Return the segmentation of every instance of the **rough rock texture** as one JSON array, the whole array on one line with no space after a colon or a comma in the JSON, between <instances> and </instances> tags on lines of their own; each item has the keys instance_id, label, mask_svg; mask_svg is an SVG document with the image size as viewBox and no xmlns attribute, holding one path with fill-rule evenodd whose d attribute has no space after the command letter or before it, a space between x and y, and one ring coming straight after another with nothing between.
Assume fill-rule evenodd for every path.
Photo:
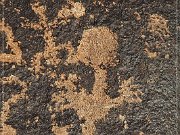
<instances>
[{"instance_id":1,"label":"rough rock texture","mask_svg":"<svg viewBox=\"0 0 180 135\"><path fill-rule=\"evenodd\" d=\"M180 112L178 100L180 96L179 77L180 68L179 64L180 22L180 2L176 0L94 0L78 1L68 0L0 0L0 7L0 101L1 99L0 108L1 112L0 131L3 135L178 135L179 127L178 112Z\"/></svg>"}]
</instances>

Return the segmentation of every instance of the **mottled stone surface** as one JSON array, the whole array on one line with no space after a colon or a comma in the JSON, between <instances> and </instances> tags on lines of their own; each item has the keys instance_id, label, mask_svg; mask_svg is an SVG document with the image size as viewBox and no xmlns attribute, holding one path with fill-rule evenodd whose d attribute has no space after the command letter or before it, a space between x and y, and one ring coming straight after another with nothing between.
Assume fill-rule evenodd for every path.
<instances>
[{"instance_id":1,"label":"mottled stone surface","mask_svg":"<svg viewBox=\"0 0 180 135\"><path fill-rule=\"evenodd\" d=\"M1 102L0 107L1 111L0 132L4 135L174 135L178 134L178 117L179 106L178 102L179 92L179 57L180 29L180 9L178 0L95 0L78 1L68 0L0 0L0 85L1 91L0 96Z\"/></svg>"}]
</instances>

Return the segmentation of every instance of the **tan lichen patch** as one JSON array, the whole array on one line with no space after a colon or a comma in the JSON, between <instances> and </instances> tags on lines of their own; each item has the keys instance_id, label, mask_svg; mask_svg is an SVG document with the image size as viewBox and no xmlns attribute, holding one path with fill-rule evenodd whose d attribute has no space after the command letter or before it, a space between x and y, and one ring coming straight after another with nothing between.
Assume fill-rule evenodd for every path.
<instances>
[{"instance_id":1,"label":"tan lichen patch","mask_svg":"<svg viewBox=\"0 0 180 135\"><path fill-rule=\"evenodd\" d=\"M150 16L148 21L148 25L147 28L149 32L153 33L153 34L158 36L161 37L169 37L170 32L168 26L168 20L167 20L163 17L157 14L153 14L151 15Z\"/></svg>"},{"instance_id":2,"label":"tan lichen patch","mask_svg":"<svg viewBox=\"0 0 180 135\"><path fill-rule=\"evenodd\" d=\"M11 54L1 53L0 56L0 60L1 62L14 63L21 64L22 62L22 52L20 48L20 43L19 41L15 41L15 40L11 27L6 24L5 24L4 20L2 21L0 21L0 30L5 32L6 33L7 41L6 40L7 45L6 48L10 48L12 53Z\"/></svg>"},{"instance_id":3,"label":"tan lichen patch","mask_svg":"<svg viewBox=\"0 0 180 135\"><path fill-rule=\"evenodd\" d=\"M12 76L0 78L0 83L2 83L2 85L9 84L19 84L22 88L21 92L18 94L12 95L12 97L5 102L3 100L3 105L1 115L2 129L2 133L4 133L4 135L16 135L16 130L9 125L8 125L4 123L8 117L8 115L10 111L10 105L15 103L19 100L23 98L25 98L26 94L25 96L25 92L27 91L27 83L24 82L20 80L19 79L18 77L11 75Z\"/></svg>"}]
</instances>

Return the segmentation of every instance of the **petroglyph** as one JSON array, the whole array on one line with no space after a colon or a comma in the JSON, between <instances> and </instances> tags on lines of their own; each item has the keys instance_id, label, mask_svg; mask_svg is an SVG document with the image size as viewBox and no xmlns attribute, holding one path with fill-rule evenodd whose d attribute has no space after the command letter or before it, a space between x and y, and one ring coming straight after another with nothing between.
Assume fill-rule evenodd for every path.
<instances>
[{"instance_id":1,"label":"petroglyph","mask_svg":"<svg viewBox=\"0 0 180 135\"><path fill-rule=\"evenodd\" d=\"M74 108L77 112L78 116L82 119L84 118L87 121L82 125L82 129L83 135L93 135L95 128L94 122L101 119L105 117L108 112L110 108L122 105L124 102L133 103L138 103L142 101L139 97L142 93L138 89L138 85L134 85L134 78L132 77L122 83L119 91L120 95L118 98L112 99L104 92L107 87L107 81L106 83L107 75L107 71L100 66L103 65L106 67L115 65L115 56L116 58L118 44L116 40L116 35L111 32L108 28L104 27L97 27L99 28L94 28L86 30L83 33L82 39L78 48L77 53L71 56L67 61L69 63L77 63L80 61L84 63L93 67L95 71L95 82L93 87L92 94L87 94L85 89L83 87L80 92L76 92L76 87L73 83L77 81L77 77L71 78L70 75L66 81L60 78L55 82L56 88L61 88L64 86L68 90L66 93L62 92L57 96L56 94L52 97L53 101L61 102L63 105L63 99L66 99L71 103L61 106L58 111L63 111L63 109ZM137 89L134 93L131 89ZM61 101L59 98L57 97L61 97ZM72 75L75 76L77 75Z\"/></svg>"},{"instance_id":2,"label":"petroglyph","mask_svg":"<svg viewBox=\"0 0 180 135\"><path fill-rule=\"evenodd\" d=\"M68 90L65 91L54 92L51 96L51 102L54 102L58 105L54 108L49 105L49 111L51 114L51 124L53 133L59 135L64 135L68 134L67 129L71 127L71 125L67 125L63 127L59 127L55 121L55 112L63 112L63 110L71 108L75 110L80 119L84 119L86 121L81 126L83 135L93 135L95 131L95 122L105 118L111 108L120 106L126 103L139 103L142 101L140 97L142 93L139 89L139 85L134 82L135 78L131 77L128 79L121 82L119 81L119 91L120 96L113 99L108 96L104 91L108 88L107 79L107 69L116 66L117 62L116 58L118 54L117 50L119 49L120 43L118 43L118 39L116 33L115 33L107 27L103 26L89 28L84 30L82 34L82 38L79 42L79 45L76 51L71 42L69 42L62 44L56 44L53 35L53 28L58 25L62 25L62 21L58 22L59 18L68 22L71 17L78 19L85 15L85 8L82 3L78 2L69 1L70 7L66 5L58 11L58 16L53 20L49 21L46 15L46 6L42 5L42 3L38 2L31 4L32 10L38 15L39 19L38 23L31 22L27 19L25 19L26 23L21 23L22 28L30 28L43 31L42 35L45 42L45 46L43 51L38 52L31 58L31 67L27 68L34 74L39 74L50 73L49 77L54 79L56 83L50 84L54 87L59 89L64 88ZM17 76L12 75L8 77L1 78L0 81L3 85L8 84L19 84L22 88L21 93L13 95L5 102L3 102L3 110L1 115L3 126L3 133L15 135L17 131L10 126L5 124L6 119L7 120L10 109L10 105L17 103L17 101L26 97L27 98L26 92L28 89L27 83L19 79ZM73 64L77 65L81 63L94 69L95 81L92 89L92 93L87 93L86 89L81 86L79 92L77 92L77 82L83 78L75 73L61 74L57 74L56 71L59 67L57 66L61 63L67 66ZM22 52L20 48L21 42L19 41L15 41L11 27L3 22L0 22L0 26L7 36L7 44L13 54L0 54L0 61L4 62L21 64L23 62L22 57ZM62 62L61 58L57 58L60 50L66 50L68 53L67 59ZM128 129L128 125L124 115L119 117L125 124L124 129ZM52 71L42 64L43 59L46 65L54 67L54 71ZM157 25L149 26L150 32L155 32L153 28ZM69 100L69 104L65 104L65 100ZM163 33L164 31L157 30ZM167 29L164 30L168 33Z\"/></svg>"},{"instance_id":3,"label":"petroglyph","mask_svg":"<svg viewBox=\"0 0 180 135\"><path fill-rule=\"evenodd\" d=\"M22 52L20 48L20 43L21 45L20 41L15 41L15 38L12 31L11 27L7 24L5 24L4 19L1 21L0 22L0 30L4 32L5 32L7 38L6 41L7 45L6 48L4 45L4 49L9 48L11 49L11 54L3 53L0 54L0 60L1 62L14 63L21 64L23 60L22 59Z\"/></svg>"}]
</instances>

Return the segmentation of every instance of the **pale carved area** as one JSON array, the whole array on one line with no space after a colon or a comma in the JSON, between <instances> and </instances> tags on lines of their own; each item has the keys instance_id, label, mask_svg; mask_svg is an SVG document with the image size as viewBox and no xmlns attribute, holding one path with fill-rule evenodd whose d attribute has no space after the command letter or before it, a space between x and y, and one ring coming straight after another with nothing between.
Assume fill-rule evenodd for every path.
<instances>
[{"instance_id":1,"label":"pale carved area","mask_svg":"<svg viewBox=\"0 0 180 135\"><path fill-rule=\"evenodd\" d=\"M86 15L85 14L85 9L83 5L81 5L83 4L79 2L75 2L71 0L69 0L68 3L71 7L70 7L66 5L58 12L58 17L62 18L64 19L60 22L59 23L63 24L63 25L68 23L66 22L70 22L70 18L69 20L70 17L74 17L78 19L82 16ZM57 21L56 19L55 21Z\"/></svg>"},{"instance_id":2,"label":"pale carved area","mask_svg":"<svg viewBox=\"0 0 180 135\"><path fill-rule=\"evenodd\" d=\"M38 1L34 4L32 4L32 8L34 11L39 17L39 22L37 23L32 23L27 20L24 18L27 22L25 24L21 23L22 27L29 27L35 29L44 30L44 32L43 36L46 43L45 47L43 52L40 52L36 53L32 59L32 67L28 68L31 71L36 74L37 74L41 72L41 70L45 68L41 65L41 61L43 58L46 59L46 64L56 66L62 60L57 57L58 51L62 49L66 49L70 55L73 50L74 50L70 42L66 44L56 46L54 40L52 36L52 29L50 29L56 25L59 25L59 22L57 22L57 18L53 21L49 24L46 16L45 13L46 6L41 5ZM10 106L11 104L15 104L17 101L25 97L25 93L27 89L25 82L21 82L18 77L11 75L13 76L1 78L1 80L0 80L3 85L7 84L18 83L22 85L23 89L20 94L12 95L12 96L7 102L3 102L3 106L1 114L1 122L3 126L2 130L3 134L8 135L14 135L16 134L16 130L11 127L11 126L4 123L8 117ZM7 25L3 19L1 22L0 20L0 25L1 31L5 32L7 38L6 41L7 45L6 48L10 48L12 53L8 54L4 53L0 54L0 61L4 63L15 63L19 65L23 63L22 62L26 63L22 58L22 52L20 48L20 41L15 41L15 37L14 36L11 27ZM66 16L66 19L67 18L73 15L74 17L78 18L85 14L85 9L81 4L81 3L76 2L78 3L71 2L71 5L73 5L73 8L69 9L67 9L70 14L70 16ZM65 131L65 128L53 127L52 130L53 130L55 134L59 134L59 132ZM62 8L61 12L59 10L58 18L61 17L60 14L63 15ZM57 76L52 72L49 77L52 77ZM78 10L81 10L81 13L78 12ZM63 19L65 19L64 16Z\"/></svg>"},{"instance_id":3,"label":"pale carved area","mask_svg":"<svg viewBox=\"0 0 180 135\"><path fill-rule=\"evenodd\" d=\"M37 23L32 23L27 21L25 24L22 24L23 27L30 27L30 28L43 30L44 34L43 33L43 37L45 41L45 47L43 52L39 52L35 54L35 55L32 59L32 68L28 68L33 71L34 71L35 74L41 73L41 70L45 68L45 67L42 66L41 61L43 59L45 59L47 65L51 65L56 67L61 61L61 59L57 57L58 52L63 49L67 50L69 55L74 51L74 49L71 44L70 42L63 44L55 45L54 37L52 35L53 31L52 28L57 25L61 25L61 23L56 20L59 18L65 19L64 18L65 15L66 17L66 18L71 15L66 16L67 12L72 15L78 18L84 15L85 10L81 3L75 2L77 3L71 2L71 4L75 6L71 9L67 9L63 8L63 9L59 11L57 18L56 18L50 22L48 22L48 20L45 14L46 8L46 7L42 5L38 2L34 3L36 4L32 4L32 8L34 11L39 17L39 22ZM76 10L81 10L82 8L82 10L80 13Z\"/></svg>"},{"instance_id":4,"label":"pale carved area","mask_svg":"<svg viewBox=\"0 0 180 135\"><path fill-rule=\"evenodd\" d=\"M0 123L2 126L2 128L0 128L0 132L4 134L2 135L16 135L16 129L13 128L9 125L5 124L5 122L8 118L9 117L10 109L11 104L14 104L19 100L25 97L25 93L27 89L27 87L26 83L20 80L19 79L18 77L11 75L11 76L0 78L0 82L2 85L11 84L19 84L22 88L22 89L21 93L10 96L12 97L6 101L2 101L2 110L0 116ZM16 41L14 36L13 33L12 28L6 23L5 25L5 21L3 17L2 20L0 22L0 29L6 36L5 43L6 41L7 46L3 46L2 44L4 50L6 49L10 49L11 51L11 53L0 53L0 62L5 63L14 63L18 65L25 63L25 62L22 58L22 52L20 47L21 43L20 41ZM2 89L2 99L3 97L4 92ZM4 4L2 3L1 3L2 5Z\"/></svg>"},{"instance_id":5,"label":"pale carved area","mask_svg":"<svg viewBox=\"0 0 180 135\"><path fill-rule=\"evenodd\" d=\"M68 125L62 128L58 128L60 127L54 126L52 127L52 131L53 131L55 135L68 135L68 134L67 130L66 132L67 128L71 127Z\"/></svg>"},{"instance_id":6,"label":"pale carved area","mask_svg":"<svg viewBox=\"0 0 180 135\"><path fill-rule=\"evenodd\" d=\"M152 59L157 57L158 53L156 52L152 52L148 50L150 49L146 48L144 50L148 57Z\"/></svg>"},{"instance_id":7,"label":"pale carved area","mask_svg":"<svg viewBox=\"0 0 180 135\"><path fill-rule=\"evenodd\" d=\"M9 48L11 49L11 53L10 54L4 53L0 53L0 62L13 63L15 63L19 65L22 64L23 60L22 59L22 52L20 48L20 44L22 44L18 41L15 41L14 34L13 36L12 28L6 24L5 23L4 18L1 22L0 20L0 30L4 32L5 33L7 38L6 40L7 46L5 47L4 45L4 49Z\"/></svg>"},{"instance_id":8,"label":"pale carved area","mask_svg":"<svg viewBox=\"0 0 180 135\"><path fill-rule=\"evenodd\" d=\"M22 99L27 98L26 94L25 94L27 90L27 86L28 87L26 82L22 81L17 77L13 75L10 76L1 78L0 79L0 83L3 85L10 84L12 85L17 84L21 86L22 88L21 92L17 94L11 96L11 98L10 98L6 101L7 102L3 101L3 105L1 115L1 119L2 129L0 129L0 130L3 134L4 135L16 135L16 129L13 128L9 125L5 124L5 121L8 119L10 111L10 106L13 104L17 103L17 101ZM2 92L4 92L3 90ZM3 96L3 93L2 94Z\"/></svg>"},{"instance_id":9,"label":"pale carved area","mask_svg":"<svg viewBox=\"0 0 180 135\"><path fill-rule=\"evenodd\" d=\"M110 109L110 108L115 107L121 106L124 102L131 103L140 103L141 101L142 100L138 97L143 93L138 89L139 86L134 84L134 78L132 77L127 80L124 80L120 86L119 87L119 91L120 95L118 98L112 99L107 95L106 95L104 91L107 84L106 84L104 76L104 72L100 74L102 75L98 74L98 78L96 75L96 79L94 87L92 91L92 94L87 94L85 89L83 87L79 93L75 92L76 91L76 87L77 86L73 85L76 80L72 80L71 77L68 77L68 80L62 81L61 79L57 80L55 84L57 88L62 88L64 85L68 90L66 93L62 92L56 93L52 95L52 101L56 101L57 102L57 106L54 111L62 111L65 109L72 108L76 110L79 117L86 120L84 124L82 124L82 129L83 135L93 135L95 130L95 122L101 119L105 118L105 117ZM67 104L62 103L66 100L65 99L69 101L71 103ZM125 128L129 128L127 124ZM61 106L58 106L58 104L62 104ZM131 91L134 90L135 88L135 91Z\"/></svg>"},{"instance_id":10,"label":"pale carved area","mask_svg":"<svg viewBox=\"0 0 180 135\"><path fill-rule=\"evenodd\" d=\"M124 80L120 86L119 85L119 90L120 96L114 99L112 99L104 92L107 87L107 73L106 69L102 69L101 66L102 64L106 67L116 66L116 58L118 45L117 40L116 34L115 34L110 30L106 27L99 27L95 28L89 29L83 32L82 39L76 53L68 58L67 61L69 63L77 63L80 61L84 63L89 66L93 67L95 71L95 80L92 92L92 94L87 94L85 89L81 87L80 93L76 92L76 86L74 85L80 78L75 74L69 74L66 78L63 73L60 77L54 84L58 89L64 87L69 91L65 92L54 93L52 96L52 101L56 101L58 106L59 103L63 105L55 107L55 111L62 111L65 109L72 108L76 110L79 117L86 120L84 124L82 124L82 131L83 135L93 135L95 130L95 122L105 117L110 109L110 108L115 107L121 106L124 102L131 103L139 103L142 101L139 97L142 93L138 88L139 86L134 84L134 77L130 77L128 80ZM66 98L70 103L68 104L63 104ZM127 124L125 128L128 128ZM63 79L67 78L67 80Z\"/></svg>"},{"instance_id":11,"label":"pale carved area","mask_svg":"<svg viewBox=\"0 0 180 135\"><path fill-rule=\"evenodd\" d=\"M43 30L44 32L43 36L46 44L43 52L37 52L32 59L31 66L30 70L36 74L43 74L42 69L46 68L40 63L42 59L46 59L46 64L51 65L56 67L62 60L57 57L58 51L65 48L68 52L68 57L64 64L77 64L82 61L85 65L93 67L95 71L95 80L92 92L92 94L87 94L85 89L83 87L78 94L76 91L77 87L73 84L81 78L74 74L69 74L66 81L63 74L58 78L53 86L59 88L65 87L69 90L66 93L62 92L52 94L52 101L54 101L58 104L63 103L66 98L70 103L65 105L59 106L55 108L49 107L50 113L54 110L57 112L65 109L72 108L76 110L78 115L80 119L84 118L86 120L82 127L83 135L93 135L95 130L95 122L101 119L105 118L110 108L115 107L121 106L124 102L131 103L140 103L141 99L138 97L143 94L138 88L139 86L134 84L134 77L130 77L128 80L124 80L119 87L120 96L112 100L104 91L107 87L107 73L106 69L115 66L118 61L116 60L118 45L117 39L117 35L112 32L109 28L105 27L89 28L91 29L84 30L77 52L75 51L70 42L63 44L55 45L54 38L52 35L52 28L57 25L62 24L62 22L58 22L56 17L52 22L48 22L45 12L46 8L38 2L34 3L36 4L32 4L32 8L39 17L39 23L34 23L28 22L21 25L24 27L30 27L30 28ZM19 47L19 43L14 41L13 33L10 27L5 27L2 21L3 30L7 33L11 33L6 37L8 38L7 42L11 49L14 54L0 54L0 58L3 57L3 62L12 62L21 63L22 59L21 57L22 53ZM21 93L16 95L13 95L8 101L4 103L2 116L3 118L2 124L5 121L9 111L10 104L15 103L20 99L25 97L25 93L27 89L27 85L14 76L10 76L9 78L3 78L1 79L3 83L10 83L15 82L22 85L23 89ZM73 16L77 19L85 14L85 8L79 2L75 3L71 1L72 8L65 7L60 10L57 16L66 20L68 17ZM54 120L55 115L52 115L52 130L55 134L59 135L63 135L68 134L66 129L72 126L70 125L63 127L58 127ZM4 124L3 131L9 135L15 135L16 131L8 125ZM16 60L11 59L11 55L16 56ZM105 69L101 69L101 65L105 65ZM120 118L125 122L125 118L121 116ZM58 76L52 72L53 77ZM128 128L127 122L124 128ZM5 60L6 56L9 59Z\"/></svg>"}]
</instances>

